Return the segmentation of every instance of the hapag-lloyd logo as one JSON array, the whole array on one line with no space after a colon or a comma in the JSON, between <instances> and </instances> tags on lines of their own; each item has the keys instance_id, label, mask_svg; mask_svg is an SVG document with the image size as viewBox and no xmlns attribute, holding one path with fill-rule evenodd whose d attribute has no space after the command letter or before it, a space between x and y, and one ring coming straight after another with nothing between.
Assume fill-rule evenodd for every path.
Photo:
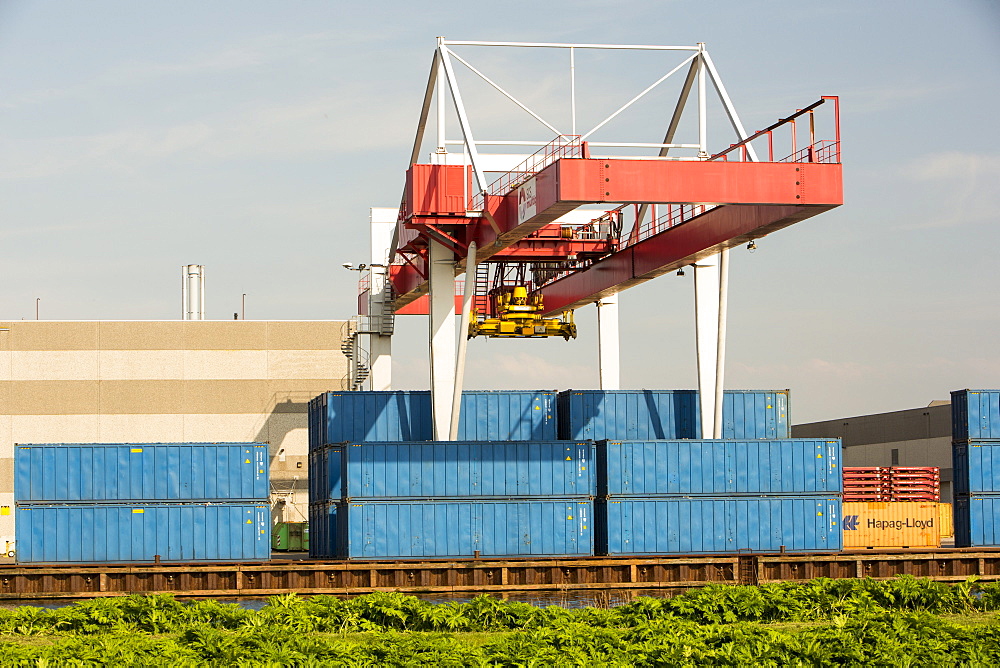
<instances>
[{"instance_id":1,"label":"hapag-lloyd logo","mask_svg":"<svg viewBox=\"0 0 1000 668\"><path fill-rule=\"evenodd\" d=\"M533 217L537 214L537 200L536 181L534 177L518 188L518 225Z\"/></svg>"},{"instance_id":2,"label":"hapag-lloyd logo","mask_svg":"<svg viewBox=\"0 0 1000 668\"><path fill-rule=\"evenodd\" d=\"M906 528L925 529L934 527L934 518L920 519L910 517L905 519L895 520L886 520L868 519L864 520L867 529L890 530L900 531ZM844 517L843 524L844 531L858 530L859 519L859 515L849 515Z\"/></svg>"}]
</instances>

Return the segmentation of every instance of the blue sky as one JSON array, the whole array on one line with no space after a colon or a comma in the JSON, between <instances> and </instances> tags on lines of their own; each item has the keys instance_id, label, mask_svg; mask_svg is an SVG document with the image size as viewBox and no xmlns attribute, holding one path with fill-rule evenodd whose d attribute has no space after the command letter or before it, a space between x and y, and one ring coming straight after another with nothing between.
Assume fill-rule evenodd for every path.
<instances>
[{"instance_id":1,"label":"blue sky","mask_svg":"<svg viewBox=\"0 0 1000 668\"><path fill-rule=\"evenodd\" d=\"M846 205L764 239L755 253L733 252L727 387L793 389L795 422L921 406L958 388L1000 386L997 248L1000 244L1000 153L996 117L1000 102L1000 9L985 0L922 2L512 2L471 10L468 3L214 2L127 3L1 0L0 22L0 319L34 318L35 298L45 319L154 319L179 317L179 265L207 264L209 317L230 318L246 292L249 319L344 318L355 310L354 277L339 264L366 260L368 207L397 204L436 35L455 39L666 44L706 43L748 128L759 128L823 95L841 95ZM621 295L623 387L674 388L695 386L691 275L663 277ZM582 332L578 341L470 342L471 387L594 387L597 380L593 308L578 311ZM664 71L660 64L636 60L619 65L581 61L581 75L600 102L581 109L581 117L642 88ZM544 108L562 93L543 55L525 62L484 57L491 72ZM426 387L425 323L418 317L402 320L396 342L398 387Z\"/></svg>"}]
</instances>

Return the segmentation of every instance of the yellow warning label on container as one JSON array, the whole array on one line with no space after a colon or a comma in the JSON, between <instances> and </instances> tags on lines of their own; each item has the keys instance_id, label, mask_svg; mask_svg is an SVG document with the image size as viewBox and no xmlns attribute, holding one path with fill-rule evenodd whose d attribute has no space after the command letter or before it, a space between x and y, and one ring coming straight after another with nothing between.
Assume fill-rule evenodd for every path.
<instances>
[{"instance_id":1,"label":"yellow warning label on container","mask_svg":"<svg viewBox=\"0 0 1000 668\"><path fill-rule=\"evenodd\" d=\"M572 520L574 519L572 515L571 515L567 517L567 520Z\"/></svg>"},{"instance_id":2,"label":"yellow warning label on container","mask_svg":"<svg viewBox=\"0 0 1000 668\"><path fill-rule=\"evenodd\" d=\"M141 448L133 448L129 451L132 453L139 453L143 452L143 449Z\"/></svg>"},{"instance_id":3,"label":"yellow warning label on container","mask_svg":"<svg viewBox=\"0 0 1000 668\"><path fill-rule=\"evenodd\" d=\"M566 461L570 461L573 459L569 456L567 456L566 459Z\"/></svg>"},{"instance_id":4,"label":"yellow warning label on container","mask_svg":"<svg viewBox=\"0 0 1000 668\"><path fill-rule=\"evenodd\" d=\"M534 410L540 410L540 407L535 405Z\"/></svg>"},{"instance_id":5,"label":"yellow warning label on container","mask_svg":"<svg viewBox=\"0 0 1000 668\"><path fill-rule=\"evenodd\" d=\"M248 519L246 523L249 524L253 524L253 521Z\"/></svg>"},{"instance_id":6,"label":"yellow warning label on container","mask_svg":"<svg viewBox=\"0 0 1000 668\"><path fill-rule=\"evenodd\" d=\"M144 513L144 509L132 509L131 513L132 512L134 514L142 514Z\"/></svg>"},{"instance_id":7,"label":"yellow warning label on container","mask_svg":"<svg viewBox=\"0 0 1000 668\"><path fill-rule=\"evenodd\" d=\"M10 515L10 506L0 506L0 515Z\"/></svg>"},{"instance_id":8,"label":"yellow warning label on container","mask_svg":"<svg viewBox=\"0 0 1000 668\"><path fill-rule=\"evenodd\" d=\"M251 462L251 460L250 459L246 459L245 462L246 464L250 464Z\"/></svg>"}]
</instances>

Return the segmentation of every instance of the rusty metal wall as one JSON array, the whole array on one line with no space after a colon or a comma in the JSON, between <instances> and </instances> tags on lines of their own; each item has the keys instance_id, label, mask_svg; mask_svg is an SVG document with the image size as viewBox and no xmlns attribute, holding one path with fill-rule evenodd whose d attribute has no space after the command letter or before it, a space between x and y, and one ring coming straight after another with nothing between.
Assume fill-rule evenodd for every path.
<instances>
[{"instance_id":1,"label":"rusty metal wall","mask_svg":"<svg viewBox=\"0 0 1000 668\"><path fill-rule=\"evenodd\" d=\"M265 564L52 566L0 567L0 600L74 599L133 594L172 593L179 596L263 596L282 593L357 595L374 591L397 591L405 593L511 593L519 591L672 590L718 583L745 584L807 580L818 577L839 578L890 578L905 574L953 583L974 576L983 581L1000 581L1000 549L862 551L815 555L791 554L709 556L705 557L546 559L522 560L454 560L411 562L361 562L275 561Z\"/></svg>"}]
</instances>

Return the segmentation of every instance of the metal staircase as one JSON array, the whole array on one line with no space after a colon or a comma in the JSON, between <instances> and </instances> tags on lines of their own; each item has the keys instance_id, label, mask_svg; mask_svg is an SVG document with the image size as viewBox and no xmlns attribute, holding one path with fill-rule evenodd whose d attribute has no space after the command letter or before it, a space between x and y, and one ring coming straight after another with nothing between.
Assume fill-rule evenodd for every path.
<instances>
[{"instance_id":1,"label":"metal staircase","mask_svg":"<svg viewBox=\"0 0 1000 668\"><path fill-rule=\"evenodd\" d=\"M394 312L392 287L383 274L368 272L359 282L359 290L362 300L367 300L367 314L354 316L346 323L341 343L341 351L348 360L348 374L342 380L342 389L348 391L358 391L363 389L365 382L371 373L369 352L363 346L362 335L391 336L394 331Z\"/></svg>"}]
</instances>

